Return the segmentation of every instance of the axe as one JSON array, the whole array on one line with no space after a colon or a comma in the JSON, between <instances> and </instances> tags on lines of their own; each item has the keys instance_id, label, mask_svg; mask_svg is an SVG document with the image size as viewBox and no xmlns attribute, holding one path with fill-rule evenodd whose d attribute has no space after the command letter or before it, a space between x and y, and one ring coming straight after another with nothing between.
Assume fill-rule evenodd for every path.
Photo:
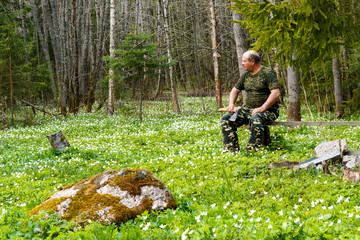
<instances>
[{"instance_id":1,"label":"axe","mask_svg":"<svg viewBox=\"0 0 360 240\"><path fill-rule=\"evenodd\" d=\"M235 111L229 119L229 121L235 121L238 115L238 112L242 109L244 108L242 107L235 107L234 109ZM227 108L221 108L217 110L219 111L217 112L227 112Z\"/></svg>"}]
</instances>

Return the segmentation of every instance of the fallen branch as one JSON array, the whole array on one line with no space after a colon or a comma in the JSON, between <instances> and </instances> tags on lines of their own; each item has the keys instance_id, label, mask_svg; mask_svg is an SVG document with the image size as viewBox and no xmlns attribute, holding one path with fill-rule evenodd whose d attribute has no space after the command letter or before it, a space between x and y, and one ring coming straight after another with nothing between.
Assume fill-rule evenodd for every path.
<instances>
[{"instance_id":1,"label":"fallen branch","mask_svg":"<svg viewBox=\"0 0 360 240\"><path fill-rule=\"evenodd\" d=\"M54 114L44 110L45 109L42 109L34 105L23 100L20 100L21 102L31 107L32 107L32 108L34 112L34 108L35 109L44 113L54 116L58 116L61 114Z\"/></svg>"}]
</instances>

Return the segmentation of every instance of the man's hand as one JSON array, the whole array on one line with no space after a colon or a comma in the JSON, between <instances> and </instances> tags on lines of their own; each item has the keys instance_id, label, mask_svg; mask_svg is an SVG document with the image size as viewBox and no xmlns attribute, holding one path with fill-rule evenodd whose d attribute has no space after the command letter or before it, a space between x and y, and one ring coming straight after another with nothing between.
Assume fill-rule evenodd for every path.
<instances>
[{"instance_id":1,"label":"man's hand","mask_svg":"<svg viewBox=\"0 0 360 240\"><path fill-rule=\"evenodd\" d=\"M240 92L240 90L239 90L234 87L231 91L229 95L229 104L227 108L227 111L230 112L234 112L236 110L235 107L235 102Z\"/></svg>"},{"instance_id":2,"label":"man's hand","mask_svg":"<svg viewBox=\"0 0 360 240\"><path fill-rule=\"evenodd\" d=\"M235 110L235 106L232 104L228 106L227 109L228 112L234 112Z\"/></svg>"},{"instance_id":3,"label":"man's hand","mask_svg":"<svg viewBox=\"0 0 360 240\"><path fill-rule=\"evenodd\" d=\"M275 89L271 90L271 92L268 98L265 103L261 106L257 108L253 109L252 114L252 115L257 113L266 111L269 108L277 101L280 95L280 89L276 88L278 89Z\"/></svg>"},{"instance_id":4,"label":"man's hand","mask_svg":"<svg viewBox=\"0 0 360 240\"><path fill-rule=\"evenodd\" d=\"M259 108L254 108L252 111L252 115L257 114L255 113L265 112L263 111L267 110L262 107L257 107Z\"/></svg>"}]
</instances>

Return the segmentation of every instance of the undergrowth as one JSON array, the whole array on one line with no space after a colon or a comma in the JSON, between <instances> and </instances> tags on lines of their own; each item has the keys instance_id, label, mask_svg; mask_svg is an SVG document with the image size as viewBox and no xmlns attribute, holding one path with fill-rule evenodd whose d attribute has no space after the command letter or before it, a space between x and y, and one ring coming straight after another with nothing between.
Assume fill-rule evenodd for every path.
<instances>
[{"instance_id":1,"label":"undergrowth","mask_svg":"<svg viewBox=\"0 0 360 240\"><path fill-rule=\"evenodd\" d=\"M139 121L137 107L134 103L118 102L115 115L109 117L102 111L90 114L84 113L62 117L34 120L34 126L6 129L0 132L0 239L280 239L355 239L360 230L360 184L345 182L335 177L320 174L313 170L297 172L283 169L269 169L269 163L285 161L302 161L313 157L315 147L322 142L337 139L346 139L350 150L355 150L359 144L360 127L305 126L294 128L271 126L272 145L249 154L244 151L250 133L245 127L238 130L241 152L237 154L222 153L222 141L219 121L222 114L216 113L216 105L212 98L204 98L204 106L199 98L182 98L181 103L182 112L179 116L173 112L171 102L145 102L143 109L143 122ZM120 226L93 223L84 228L63 220L56 215L44 219L45 212L32 218L28 213L48 196L62 187L107 170L119 170L130 167L150 169L170 189L178 204L178 209L144 214ZM46 136L61 130L72 146L62 151L52 150ZM310 121L315 115L303 111L303 119ZM280 120L286 120L285 112L282 108ZM356 122L357 117L350 117Z\"/></svg>"}]
</instances>

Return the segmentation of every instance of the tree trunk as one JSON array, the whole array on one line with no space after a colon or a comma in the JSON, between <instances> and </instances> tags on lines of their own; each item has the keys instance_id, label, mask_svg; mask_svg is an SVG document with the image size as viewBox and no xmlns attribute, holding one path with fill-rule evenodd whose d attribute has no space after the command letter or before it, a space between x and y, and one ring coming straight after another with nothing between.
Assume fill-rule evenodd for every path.
<instances>
[{"instance_id":1,"label":"tree trunk","mask_svg":"<svg viewBox=\"0 0 360 240\"><path fill-rule=\"evenodd\" d=\"M94 46L96 45L94 40L93 33L94 28L92 19L93 17L92 10L88 15L89 29L89 38L88 42L89 46L88 48L89 52L88 55L90 67L89 65L89 85L87 95L87 107L86 112L90 113L92 110L92 106L95 100L94 94L95 84L94 86L95 78L95 48ZM88 9L91 9L92 5L92 1L89 1Z\"/></svg>"},{"instance_id":2,"label":"tree trunk","mask_svg":"<svg viewBox=\"0 0 360 240\"><path fill-rule=\"evenodd\" d=\"M40 26L38 15L38 8L36 4L35 5L34 0L30 0L32 11L34 22L34 26L37 34L40 41L41 48L44 54L47 64L47 68L50 74L50 80L52 93L54 98L55 102L58 102L57 97L58 99L58 96L56 88L56 83L53 74L53 70L49 52L49 49L48 42L44 39L48 37L47 34L43 34L43 33Z\"/></svg>"},{"instance_id":3,"label":"tree trunk","mask_svg":"<svg viewBox=\"0 0 360 240\"><path fill-rule=\"evenodd\" d=\"M27 31L25 21L25 14L21 14L21 26L23 34L23 42L26 49L28 44L27 41ZM25 51L25 61L28 65L29 63L28 51ZM23 11L24 8L24 4L22 0L20 0L20 6ZM27 77L27 78L28 83L29 82L31 81L30 76Z\"/></svg>"},{"instance_id":4,"label":"tree trunk","mask_svg":"<svg viewBox=\"0 0 360 240\"><path fill-rule=\"evenodd\" d=\"M71 113L77 113L79 110L80 101L79 86L79 49L78 45L79 45L78 33L77 20L78 22L77 16L78 16L77 12L78 5L77 0L72 0L72 23L73 29L72 38L74 39L69 39L69 42L72 41L73 49L71 50L73 50L71 54L72 58L72 66L68 68L74 70L71 70L70 86L68 90L69 92L70 90L70 100L68 106L70 114Z\"/></svg>"},{"instance_id":5,"label":"tree trunk","mask_svg":"<svg viewBox=\"0 0 360 240\"><path fill-rule=\"evenodd\" d=\"M170 64L172 62L171 49L170 45L171 47L169 32L168 13L167 14L168 6L168 0L159 0L159 1L161 8L164 21L164 28L165 40L167 48L168 63ZM173 66L169 66L169 78L171 87L172 95L173 107L175 112L179 114L181 112L180 109L178 102L178 98L176 88L175 82L173 74Z\"/></svg>"},{"instance_id":6,"label":"tree trunk","mask_svg":"<svg viewBox=\"0 0 360 240\"><path fill-rule=\"evenodd\" d=\"M78 72L79 94L79 99L81 104L85 103L91 79L90 78L90 73L88 75L87 72L88 70L90 72L90 62L89 49L90 45L89 40L91 34L90 29L90 23L92 19L88 17L90 16L92 11L86 11L88 8L88 4L86 0L81 0L81 8L78 9L80 13L77 15L84 16L79 19L78 23L78 27L79 31L78 30L79 50L79 61Z\"/></svg>"},{"instance_id":7,"label":"tree trunk","mask_svg":"<svg viewBox=\"0 0 360 240\"><path fill-rule=\"evenodd\" d=\"M217 36L216 27L217 23L216 21L215 4L215 0L210 0L210 12L211 32L212 46L213 52L213 56L214 74L215 86L216 98L217 108L221 108L222 106L222 98L221 85L221 81L219 75L219 64L218 62L219 58L218 47Z\"/></svg>"},{"instance_id":8,"label":"tree trunk","mask_svg":"<svg viewBox=\"0 0 360 240\"><path fill-rule=\"evenodd\" d=\"M58 84L59 90L59 100L61 112L62 115L66 115L67 111L67 98L66 94L67 92L67 88L65 76L64 72L65 72L64 66L65 60L63 54L65 49L62 47L60 35L63 37L65 36L59 26L61 24L61 20L59 16L59 10L57 6L57 2L53 0L50 0L50 6L48 0L42 0L42 9L43 7L42 15L46 30L49 30L51 41L55 62L56 76ZM44 41L46 41L46 35L44 35Z\"/></svg>"},{"instance_id":9,"label":"tree trunk","mask_svg":"<svg viewBox=\"0 0 360 240\"><path fill-rule=\"evenodd\" d=\"M161 32L162 26L161 7L159 3L158 2L157 9L157 36L158 42L157 57L159 58L161 54L160 50L162 43L162 37ZM161 75L162 71L160 67L158 70L158 74L156 86L155 93L153 98L155 99L159 96L163 86L161 83L162 77Z\"/></svg>"},{"instance_id":10,"label":"tree trunk","mask_svg":"<svg viewBox=\"0 0 360 240\"><path fill-rule=\"evenodd\" d=\"M198 43L199 35L198 37L200 27L199 25L199 21L197 16L198 6L197 2L194 2L193 14L194 18L193 28L194 36L194 45L194 51L195 69L197 81L198 81L198 86L196 90L200 93L199 96L201 100L202 104L202 106L204 113L206 110L204 100L202 93L201 93L203 89L201 88L202 82L202 78L200 69L199 52L199 48Z\"/></svg>"},{"instance_id":11,"label":"tree trunk","mask_svg":"<svg viewBox=\"0 0 360 240\"><path fill-rule=\"evenodd\" d=\"M114 52L115 48L115 21L116 23L115 14L115 0L110 0L110 51L110 57L114 57L115 56ZM107 110L107 114L109 115L113 115L114 111L114 71L110 66L109 73L109 92Z\"/></svg>"},{"instance_id":12,"label":"tree trunk","mask_svg":"<svg viewBox=\"0 0 360 240\"><path fill-rule=\"evenodd\" d=\"M9 50L9 69L10 87L10 100L11 118L11 123L13 127L14 125L14 120L13 99L13 84L12 63L12 47L10 43Z\"/></svg>"},{"instance_id":13,"label":"tree trunk","mask_svg":"<svg viewBox=\"0 0 360 240\"><path fill-rule=\"evenodd\" d=\"M121 35L122 33L123 35L129 32L129 0L123 0L121 1L122 5L122 18L125 20L122 23ZM120 36L123 37L125 36Z\"/></svg>"},{"instance_id":14,"label":"tree trunk","mask_svg":"<svg viewBox=\"0 0 360 240\"><path fill-rule=\"evenodd\" d=\"M239 71L240 76L246 72L242 66L242 58L243 54L247 51L249 47L247 41L246 42L246 37L245 30L242 29L240 23L234 22L233 25L234 36L236 45L236 49ZM241 15L235 11L232 12L232 17L233 21L241 21L242 19Z\"/></svg>"},{"instance_id":15,"label":"tree trunk","mask_svg":"<svg viewBox=\"0 0 360 240\"><path fill-rule=\"evenodd\" d=\"M294 66L289 66L287 70L288 78L288 106L287 113L288 121L301 121L301 112L300 99L299 76L298 67L293 65ZM293 60L295 57L295 53L293 53Z\"/></svg>"},{"instance_id":16,"label":"tree trunk","mask_svg":"<svg viewBox=\"0 0 360 240\"><path fill-rule=\"evenodd\" d=\"M240 23L234 22L233 25L234 36L236 45L237 60L239 72L240 76L246 72L242 66L242 58L243 54L247 51L249 47L248 44L246 40L246 34L244 29L242 29ZM232 17L233 21L241 21L242 19L241 15L239 14L235 11L232 12ZM243 104L245 104L247 95L245 89L241 92Z\"/></svg>"},{"instance_id":17,"label":"tree trunk","mask_svg":"<svg viewBox=\"0 0 360 240\"><path fill-rule=\"evenodd\" d=\"M332 67L334 82L335 105L335 116L336 118L340 118L344 115L343 100L342 92L341 87L341 78L340 67L340 63L339 59L337 55L336 54L332 62Z\"/></svg>"}]
</instances>

